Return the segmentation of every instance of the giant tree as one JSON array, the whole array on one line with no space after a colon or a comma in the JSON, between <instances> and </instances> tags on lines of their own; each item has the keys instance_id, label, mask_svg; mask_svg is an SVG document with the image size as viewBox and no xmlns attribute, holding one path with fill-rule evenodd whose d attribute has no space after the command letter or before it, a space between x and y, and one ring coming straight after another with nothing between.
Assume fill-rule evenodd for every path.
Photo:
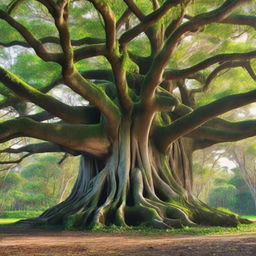
<instances>
[{"instance_id":1,"label":"giant tree","mask_svg":"<svg viewBox=\"0 0 256 256\"><path fill-rule=\"evenodd\" d=\"M193 151L221 142L238 140L256 135L255 120L232 122L216 116L256 101L256 90L238 91L227 91L211 102L198 101L200 92L205 93L217 76L228 70L239 72L243 68L250 79L255 80L253 38L256 22L253 12L255 1L249 0L194 1L188 0L153 0L149 1L119 0L58 0L10 1L4 0L0 10L2 34L0 44L5 48L19 46L34 54L51 67L46 71L39 71L36 75L45 77L45 84L38 84L35 79L24 79L10 68L0 67L0 75L2 100L0 104L2 109L11 106L18 111L20 116L3 121L0 125L0 141L4 142L19 137L30 137L39 139L43 142L6 149L1 152L18 153L66 152L81 156L80 172L71 193L66 200L49 209L36 219L30 220L39 223L61 224L67 221L75 227L83 228L97 224L135 225L144 224L161 228L186 226L198 224L219 225L235 225L246 220L208 207L191 194L192 176L191 164ZM89 104L71 106L50 95L48 91L60 84L67 86ZM24 110L28 101L40 107L43 111L31 114ZM27 58L28 64L22 71L27 72L34 67ZM20 48L9 52L18 55L25 52ZM240 33L247 38L239 41ZM240 47L234 47L231 42L236 42ZM231 84L238 82L235 76Z\"/></svg>"}]
</instances>

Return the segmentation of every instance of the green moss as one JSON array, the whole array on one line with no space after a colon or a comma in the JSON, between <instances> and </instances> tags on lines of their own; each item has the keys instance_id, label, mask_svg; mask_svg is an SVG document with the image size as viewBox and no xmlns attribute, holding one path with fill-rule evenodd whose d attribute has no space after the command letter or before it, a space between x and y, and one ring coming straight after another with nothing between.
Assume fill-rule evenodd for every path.
<instances>
[{"instance_id":1,"label":"green moss","mask_svg":"<svg viewBox=\"0 0 256 256\"><path fill-rule=\"evenodd\" d=\"M140 205L135 205L137 206L128 207L128 205L125 209L125 218L128 225L139 225L144 223L145 224L148 222L152 221L153 219L158 218L158 214L155 209L147 207L144 207Z\"/></svg>"},{"instance_id":2,"label":"green moss","mask_svg":"<svg viewBox=\"0 0 256 256\"><path fill-rule=\"evenodd\" d=\"M191 214L191 211L183 204L181 204L183 203L178 201L174 201L170 203L170 206L181 210L182 211L186 214L189 215ZM169 207L168 209L170 209Z\"/></svg>"},{"instance_id":3,"label":"green moss","mask_svg":"<svg viewBox=\"0 0 256 256\"><path fill-rule=\"evenodd\" d=\"M83 215L85 214L81 213L77 213L75 214L66 216L64 219L63 226L65 230L70 230L77 229L81 228L83 221Z\"/></svg>"},{"instance_id":4,"label":"green moss","mask_svg":"<svg viewBox=\"0 0 256 256\"><path fill-rule=\"evenodd\" d=\"M226 208L220 207L215 208L219 211L221 211L225 213L230 214L237 216L238 216L238 214L234 212L233 212L230 210Z\"/></svg>"},{"instance_id":5,"label":"green moss","mask_svg":"<svg viewBox=\"0 0 256 256\"><path fill-rule=\"evenodd\" d=\"M139 73L139 69L138 65L131 60L128 53L126 52L122 55L121 60L122 68L127 71L130 72L135 72Z\"/></svg>"}]
</instances>

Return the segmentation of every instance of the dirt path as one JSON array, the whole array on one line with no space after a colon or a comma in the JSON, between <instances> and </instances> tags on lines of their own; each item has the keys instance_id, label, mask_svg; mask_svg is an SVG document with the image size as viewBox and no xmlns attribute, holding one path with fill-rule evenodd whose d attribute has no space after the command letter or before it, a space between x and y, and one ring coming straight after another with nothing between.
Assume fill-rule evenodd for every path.
<instances>
[{"instance_id":1,"label":"dirt path","mask_svg":"<svg viewBox=\"0 0 256 256\"><path fill-rule=\"evenodd\" d=\"M211 236L192 236L170 235L156 235L152 236L134 235L77 232L55 231L56 232L49 231L25 229L0 229L0 255L3 256L111 256L128 256L132 255L137 256L146 256L150 255L165 256L225 256L256 256L256 234L245 235Z\"/></svg>"}]
</instances>

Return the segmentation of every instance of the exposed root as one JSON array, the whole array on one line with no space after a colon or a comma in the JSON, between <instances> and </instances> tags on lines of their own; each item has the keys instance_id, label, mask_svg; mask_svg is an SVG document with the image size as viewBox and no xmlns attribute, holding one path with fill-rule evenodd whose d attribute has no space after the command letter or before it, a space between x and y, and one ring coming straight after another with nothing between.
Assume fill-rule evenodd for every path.
<instances>
[{"instance_id":1,"label":"exposed root","mask_svg":"<svg viewBox=\"0 0 256 256\"><path fill-rule=\"evenodd\" d=\"M180 183L180 178L176 181L177 175L177 170L173 171L170 165L170 159L162 154L152 147L145 148L148 143L140 143L139 139L135 136L130 137L130 123L125 122L122 127L118 141L114 143L112 153L109 158L102 163L98 160L92 159L87 156L82 157L81 162L79 175L70 196L63 202L49 209L36 219L29 219L28 222L40 224L62 224L69 228L82 229L86 229L96 225L116 225L120 226L133 225L145 225L157 228L181 228L185 226L206 225L231 226L235 226L240 223L248 223L247 220L209 207L193 197ZM183 162L183 166L189 166Z\"/></svg>"}]
</instances>

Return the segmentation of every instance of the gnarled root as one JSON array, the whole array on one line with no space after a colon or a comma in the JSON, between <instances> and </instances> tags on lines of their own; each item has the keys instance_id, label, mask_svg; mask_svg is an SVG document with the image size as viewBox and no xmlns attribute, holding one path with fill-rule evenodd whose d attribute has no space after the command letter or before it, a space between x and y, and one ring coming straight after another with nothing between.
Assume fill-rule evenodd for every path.
<instances>
[{"instance_id":1,"label":"gnarled root","mask_svg":"<svg viewBox=\"0 0 256 256\"><path fill-rule=\"evenodd\" d=\"M64 224L67 228L84 229L97 225L116 225L120 226L133 225L145 225L157 228L181 228L185 226L206 225L229 226L235 226L240 223L248 223L247 220L238 217L209 207L192 196L189 191L182 187L181 181L177 181L176 173L171 168L168 157L162 155L152 147L145 149L145 145L149 143L139 143L136 137L130 138L130 126L126 125L120 132L119 140L113 146L112 152L108 159L103 162L86 156L81 157L80 171L77 180L69 197L61 203L49 209L37 218L26 220L33 223L58 224Z\"/></svg>"}]
</instances>

